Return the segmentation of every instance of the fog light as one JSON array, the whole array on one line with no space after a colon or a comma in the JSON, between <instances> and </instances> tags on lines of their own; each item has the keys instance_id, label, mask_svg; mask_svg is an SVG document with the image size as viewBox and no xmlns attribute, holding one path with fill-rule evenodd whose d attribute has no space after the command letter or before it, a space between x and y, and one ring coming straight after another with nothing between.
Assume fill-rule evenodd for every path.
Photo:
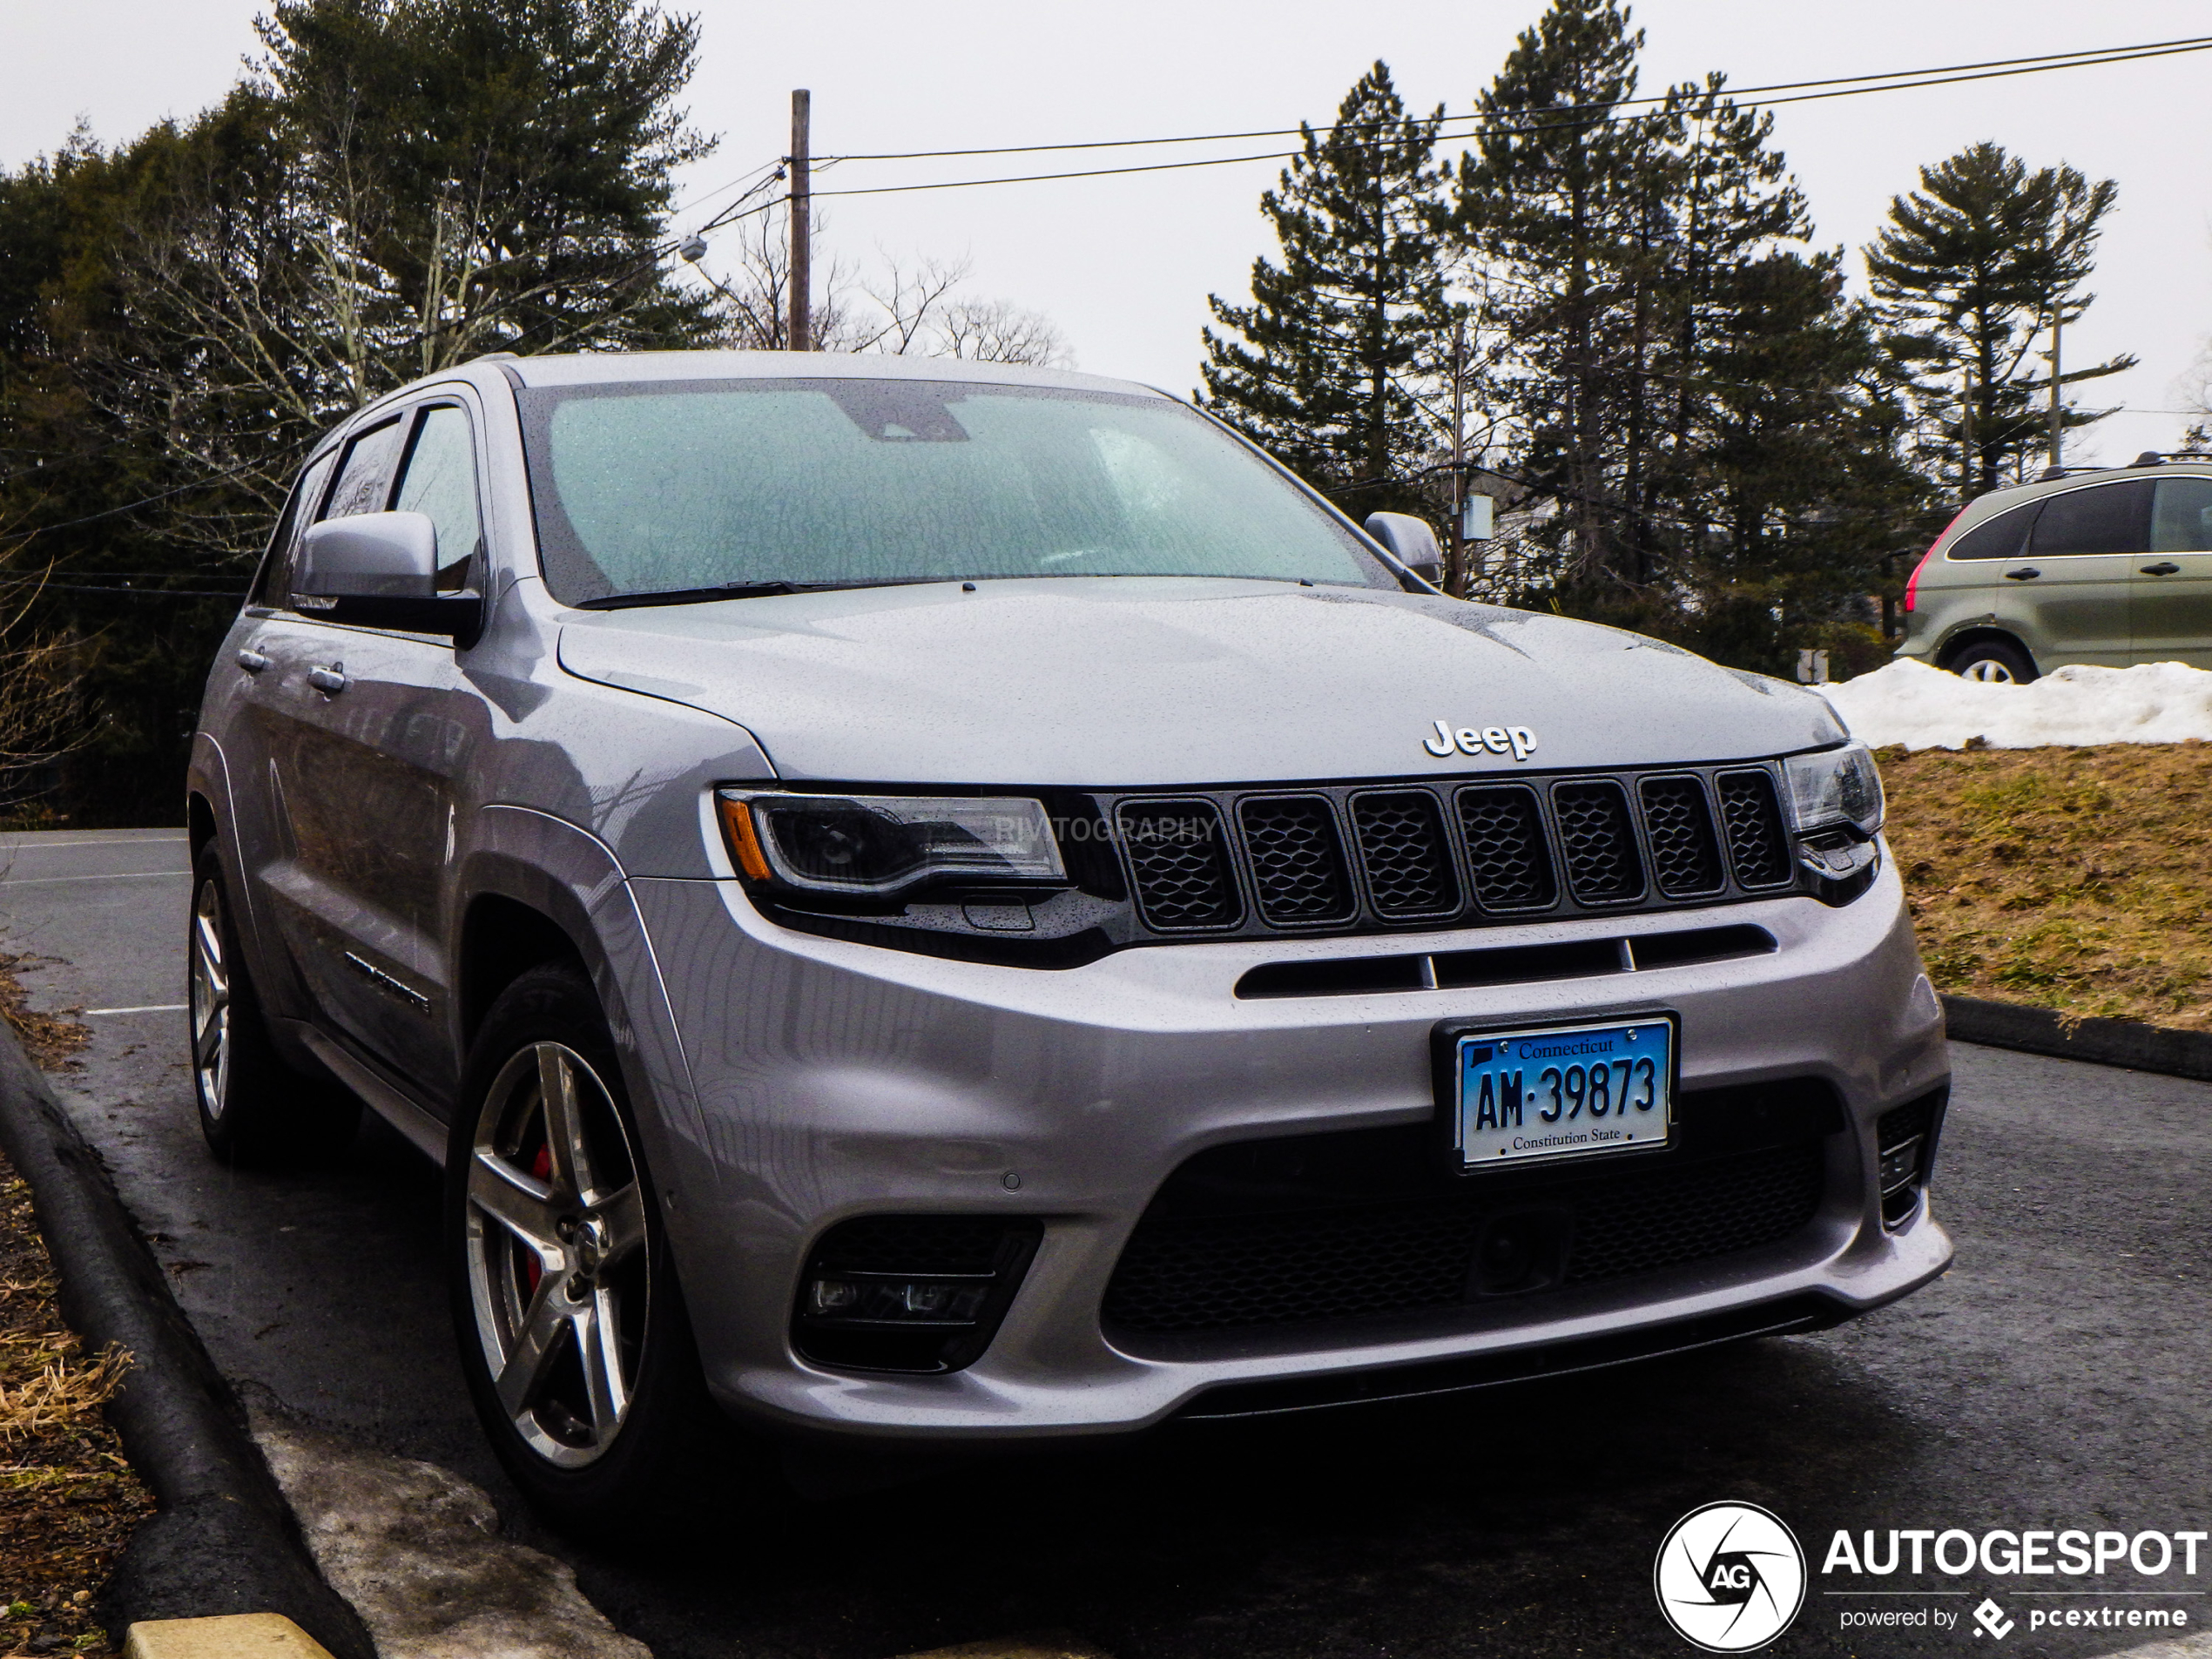
<instances>
[{"instance_id":1,"label":"fog light","mask_svg":"<svg viewBox=\"0 0 2212 1659\"><path fill-rule=\"evenodd\" d=\"M1881 1151L1878 1170L1880 1191L1885 1197L1919 1179L1922 1137L1917 1136L1896 1146Z\"/></svg>"},{"instance_id":2,"label":"fog light","mask_svg":"<svg viewBox=\"0 0 2212 1659\"><path fill-rule=\"evenodd\" d=\"M990 1275L924 1278L882 1274L815 1278L808 1288L807 1310L809 1317L842 1321L971 1325L979 1318L994 1281Z\"/></svg>"},{"instance_id":3,"label":"fog light","mask_svg":"<svg viewBox=\"0 0 2212 1659\"><path fill-rule=\"evenodd\" d=\"M794 1349L809 1362L850 1369L934 1373L961 1368L979 1356L990 1341L1042 1236L1037 1218L977 1215L949 1217L887 1216L857 1217L836 1225L816 1244L800 1277L792 1332Z\"/></svg>"}]
</instances>

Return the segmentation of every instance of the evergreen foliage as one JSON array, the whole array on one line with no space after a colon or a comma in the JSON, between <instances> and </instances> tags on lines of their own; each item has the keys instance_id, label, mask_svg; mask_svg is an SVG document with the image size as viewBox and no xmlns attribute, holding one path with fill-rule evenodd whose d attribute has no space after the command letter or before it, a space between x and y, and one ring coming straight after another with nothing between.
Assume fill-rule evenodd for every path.
<instances>
[{"instance_id":1,"label":"evergreen foliage","mask_svg":"<svg viewBox=\"0 0 2212 1659\"><path fill-rule=\"evenodd\" d=\"M300 459L317 435L365 400L486 350L699 344L718 327L707 307L671 284L657 253L675 167L705 152L677 105L697 52L697 26L635 0L282 0L261 26L266 61L215 108L107 152L80 133L55 154L0 178L0 551L12 548L13 599L39 637L68 642L88 743L64 762L62 802L73 822L172 822L200 684Z\"/></svg>"},{"instance_id":2,"label":"evergreen foliage","mask_svg":"<svg viewBox=\"0 0 2212 1659\"><path fill-rule=\"evenodd\" d=\"M1350 91L1325 132L1302 128L1302 149L1260 203L1280 245L1280 262L1263 257L1253 265L1251 306L1210 298L1221 333L1205 328L1203 403L1327 492L1355 519L1379 509L1420 511L1427 499L1415 475L1434 456L1441 433L1437 416L1422 404L1448 368L1451 320L1445 297L1449 247L1442 187L1449 174L1433 162L1440 111L1429 118L1409 118L1384 64L1377 63Z\"/></svg>"},{"instance_id":3,"label":"evergreen foliage","mask_svg":"<svg viewBox=\"0 0 2212 1659\"><path fill-rule=\"evenodd\" d=\"M2068 324L2081 316L2094 297L2078 291L2091 273L2102 219L2117 199L2114 181L2091 182L2065 164L2033 170L1993 142L1981 142L1920 172L1921 189L1892 199L1889 224L1865 250L1873 292L1885 305L1892 352L1914 372L1919 397L1939 445L1952 459L1952 487L1967 499L2028 475L2030 458L2047 442L2047 415L2036 399L2051 390L2047 368L2038 380L2033 354L2047 341L2054 314ZM2097 365L2062 373L2063 386L2094 380L2133 367L2137 359L2127 354ZM2087 425L2103 414L2068 409L2062 417L2068 427Z\"/></svg>"}]
</instances>

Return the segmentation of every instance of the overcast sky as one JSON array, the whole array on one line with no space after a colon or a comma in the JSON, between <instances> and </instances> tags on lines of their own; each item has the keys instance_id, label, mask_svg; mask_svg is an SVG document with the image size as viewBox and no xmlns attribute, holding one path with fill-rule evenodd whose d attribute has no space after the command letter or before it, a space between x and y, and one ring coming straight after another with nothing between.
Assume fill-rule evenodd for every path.
<instances>
[{"instance_id":1,"label":"overcast sky","mask_svg":"<svg viewBox=\"0 0 2212 1659\"><path fill-rule=\"evenodd\" d=\"M680 228L707 218L728 196L707 194L786 148L790 88L812 89L817 153L904 151L1231 131L1325 120L1350 84L1378 56L1390 63L1409 104L1466 111L1541 3L1486 0L1120 0L1111 6L1020 0L846 0L833 8L698 0L705 47L690 100L694 122L723 143L686 180ZM2066 344L2070 367L2132 350L2142 367L2101 384L2129 411L2107 421L2068 459L2119 460L2177 440L2184 385L2212 324L2212 179L2202 148L2209 54L1783 107L1777 138L1809 195L1821 244L1858 248L1921 165L1992 138L2035 165L2061 160L2121 185L2094 285L2100 300ZM1207 293L1243 294L1251 260L1270 245L1256 202L1280 165L1266 162L1126 177L826 200L827 253L862 267L887 254L971 260L974 293L1042 310L1060 327L1082 368L1186 391L1195 381ZM1719 69L1740 86L1943 64L2212 33L2202 0L2144 0L2090 7L2045 0L1643 0L1645 89ZM253 48L252 0L0 0L0 160L12 165L57 145L80 116L111 143L168 115L186 117L219 96ZM821 175L820 188L1059 170L1022 157L904 164L847 163Z\"/></svg>"}]
</instances>

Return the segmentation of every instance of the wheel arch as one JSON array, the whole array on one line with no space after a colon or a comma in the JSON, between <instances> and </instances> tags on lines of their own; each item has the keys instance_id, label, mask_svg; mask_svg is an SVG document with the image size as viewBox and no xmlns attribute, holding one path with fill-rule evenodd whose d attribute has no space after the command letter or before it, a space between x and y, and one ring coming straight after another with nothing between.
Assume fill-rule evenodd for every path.
<instances>
[{"instance_id":1,"label":"wheel arch","mask_svg":"<svg viewBox=\"0 0 2212 1659\"><path fill-rule=\"evenodd\" d=\"M1935 654L1935 665L1947 671L1966 651L1976 644L1986 642L2002 644L2019 651L2040 674L2041 665L2033 651L2015 631L1987 624L1978 624L1963 628L1944 640Z\"/></svg>"},{"instance_id":2,"label":"wheel arch","mask_svg":"<svg viewBox=\"0 0 2212 1659\"><path fill-rule=\"evenodd\" d=\"M480 891L469 900L460 928L456 967L460 1034L463 1053L474 1042L487 1013L503 991L530 969L553 962L571 963L589 979L593 977L586 950L569 925L555 918L552 910L568 908L545 894L534 903L504 890Z\"/></svg>"}]
</instances>

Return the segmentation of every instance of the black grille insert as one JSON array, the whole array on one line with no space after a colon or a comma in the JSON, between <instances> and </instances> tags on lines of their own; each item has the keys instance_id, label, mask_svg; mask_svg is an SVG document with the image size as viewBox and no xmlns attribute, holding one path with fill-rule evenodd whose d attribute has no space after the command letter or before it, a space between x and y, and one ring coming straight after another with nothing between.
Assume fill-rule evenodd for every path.
<instances>
[{"instance_id":1,"label":"black grille insert","mask_svg":"<svg viewBox=\"0 0 2212 1659\"><path fill-rule=\"evenodd\" d=\"M1260 915L1276 926L1318 925L1349 920L1354 901L1332 806L1324 796L1249 798L1239 805L1239 817Z\"/></svg>"},{"instance_id":2,"label":"black grille insert","mask_svg":"<svg viewBox=\"0 0 2212 1659\"><path fill-rule=\"evenodd\" d=\"M1825 1183L1822 1148L1814 1139L1690 1161L1656 1159L1633 1170L1460 1180L1443 1190L1363 1163L1351 1136L1315 1136L1345 1144L1302 1163L1294 1142L1263 1143L1214 1172L1201 1154L1170 1182L1133 1233L1106 1292L1103 1312L1109 1330L1140 1339L1305 1325L1452 1308L1469 1300L1476 1243L1491 1217L1534 1211L1557 1215L1566 1236L1563 1283L1582 1285L1779 1244L1802 1231L1816 1217ZM1352 1203L1325 1190L1360 1183L1404 1190ZM1437 1148L1415 1142L1419 1153L1441 1161Z\"/></svg>"},{"instance_id":3,"label":"black grille insert","mask_svg":"<svg viewBox=\"0 0 2212 1659\"><path fill-rule=\"evenodd\" d=\"M1689 897L1719 892L1725 880L1712 819L1701 781L1693 776L1645 779L1640 785L1647 838L1656 884L1669 897Z\"/></svg>"},{"instance_id":4,"label":"black grille insert","mask_svg":"<svg viewBox=\"0 0 2212 1659\"><path fill-rule=\"evenodd\" d=\"M1413 919L1455 912L1460 907L1459 887L1436 798L1425 790L1365 793L1352 799L1352 817L1372 903L1379 914L1390 919Z\"/></svg>"},{"instance_id":5,"label":"black grille insert","mask_svg":"<svg viewBox=\"0 0 2212 1659\"><path fill-rule=\"evenodd\" d=\"M1560 833L1569 893L1582 905L1628 903L1642 896L1646 883L1625 795L1617 782L1603 779L1560 784L1553 789L1553 806Z\"/></svg>"},{"instance_id":6,"label":"black grille insert","mask_svg":"<svg viewBox=\"0 0 2212 1659\"><path fill-rule=\"evenodd\" d=\"M1507 911L1548 907L1556 900L1557 890L1540 809L1534 792L1521 786L1467 787L1458 792L1457 803L1476 899L1485 910Z\"/></svg>"},{"instance_id":7,"label":"black grille insert","mask_svg":"<svg viewBox=\"0 0 2212 1659\"><path fill-rule=\"evenodd\" d=\"M1731 868L1737 882L1744 887L1775 887L1789 882L1794 874L1771 777L1762 769L1723 772L1716 780Z\"/></svg>"},{"instance_id":8,"label":"black grille insert","mask_svg":"<svg viewBox=\"0 0 2212 1659\"><path fill-rule=\"evenodd\" d=\"M1161 932L1227 928L1241 920L1242 907L1229 864L1223 824L1214 804L1203 800L1123 802L1116 814L1117 827L1131 866L1138 902L1150 926Z\"/></svg>"}]
</instances>

